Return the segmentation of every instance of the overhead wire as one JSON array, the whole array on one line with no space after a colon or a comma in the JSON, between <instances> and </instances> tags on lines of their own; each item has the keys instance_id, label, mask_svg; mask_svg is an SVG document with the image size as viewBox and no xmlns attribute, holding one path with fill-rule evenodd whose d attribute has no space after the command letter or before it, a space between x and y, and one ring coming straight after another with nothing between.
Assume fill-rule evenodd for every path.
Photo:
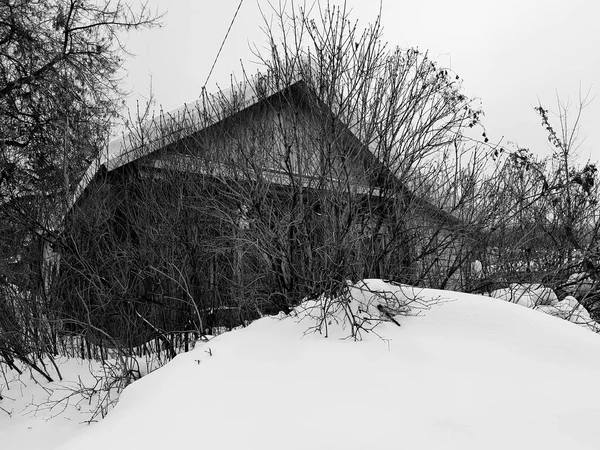
<instances>
[{"instance_id":1,"label":"overhead wire","mask_svg":"<svg viewBox=\"0 0 600 450\"><path fill-rule=\"evenodd\" d=\"M240 0L236 10L228 28L223 40L217 53L205 82L202 88L204 90L212 74L217 62L222 50L231 30L234 23L239 12L244 0Z\"/></svg>"}]
</instances>

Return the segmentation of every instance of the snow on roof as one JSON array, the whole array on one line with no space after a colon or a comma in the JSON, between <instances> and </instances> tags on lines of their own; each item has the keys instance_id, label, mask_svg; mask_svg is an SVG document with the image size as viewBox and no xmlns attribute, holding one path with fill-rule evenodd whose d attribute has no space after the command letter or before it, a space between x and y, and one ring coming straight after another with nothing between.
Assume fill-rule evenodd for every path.
<instances>
[{"instance_id":1,"label":"snow on roof","mask_svg":"<svg viewBox=\"0 0 600 450\"><path fill-rule=\"evenodd\" d=\"M260 74L247 81L214 93L166 112L162 112L140 124L138 128L134 128L121 134L110 141L105 152L101 153L98 158L91 163L76 189L73 198L74 205L92 180L103 167L111 171L149 154L198 130L221 120L230 114L226 109L228 105L236 105L235 111L250 107L265 98L275 94L284 89L278 89L269 83L262 83L260 89L256 88L263 78ZM290 79L285 88L289 88L302 79L298 76Z\"/></svg>"},{"instance_id":2,"label":"snow on roof","mask_svg":"<svg viewBox=\"0 0 600 450\"><path fill-rule=\"evenodd\" d=\"M301 59L286 83L265 82L266 78L264 74L258 74L248 80L204 97L153 117L143 122L138 129L133 129L110 141L106 152L90 165L75 191L72 204L75 204L92 180L103 167L111 171L152 153L195 132L207 127L229 116L232 111L238 112L305 80L305 74L315 70L312 63L306 59ZM424 198L412 195L414 199L424 212L438 220L447 222L451 226L462 233L462 222L450 213L436 206ZM345 123L340 123L348 129L350 134L367 150L367 154L379 165L384 166L377 155L377 135L369 142L361 142L360 137L361 121L354 115ZM232 104L236 108L229 108ZM404 182L399 182L405 187ZM406 189L412 194L412 190Z\"/></svg>"}]
</instances>

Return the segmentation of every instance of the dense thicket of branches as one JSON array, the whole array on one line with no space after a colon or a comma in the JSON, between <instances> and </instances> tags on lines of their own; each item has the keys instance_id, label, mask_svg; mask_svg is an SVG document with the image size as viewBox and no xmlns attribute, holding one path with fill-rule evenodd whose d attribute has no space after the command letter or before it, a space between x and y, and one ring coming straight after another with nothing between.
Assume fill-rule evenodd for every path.
<instances>
[{"instance_id":1,"label":"dense thicket of branches","mask_svg":"<svg viewBox=\"0 0 600 450\"><path fill-rule=\"evenodd\" d=\"M237 325L263 314L287 309L308 297L341 295L348 281L375 276L424 286L460 288L466 285L469 263L476 253L477 225L471 220L460 221L449 214L474 194L458 186L448 187L447 179L482 164L472 152L463 132L477 125L480 113L462 92L459 78L416 50L389 49L382 43L379 22L360 34L341 9L325 9L316 21L302 11L291 17L280 16L284 38L276 40L277 30L267 30L271 52L263 58L259 74L232 84L230 90L213 95L205 94L195 106L143 125L130 133L128 162L92 186L70 216L69 240L65 244L61 266L61 296L73 322L93 324L92 334L109 333L134 342L191 329L201 332Z\"/></svg>"},{"instance_id":2,"label":"dense thicket of branches","mask_svg":"<svg viewBox=\"0 0 600 450\"><path fill-rule=\"evenodd\" d=\"M144 7L135 13L127 4L120 1L90 2L74 1L2 0L0 6L0 117L3 123L0 132L0 144L2 168L0 179L4 188L4 194L24 191L53 191L77 182L81 173L106 143L109 128L116 116L120 95L118 70L121 66L122 56L118 34L122 30L138 29L155 23L157 18Z\"/></svg>"},{"instance_id":3,"label":"dense thicket of branches","mask_svg":"<svg viewBox=\"0 0 600 450\"><path fill-rule=\"evenodd\" d=\"M576 160L579 146L579 120L588 100L583 95L575 108L558 100L555 114L540 106L535 108L548 135L548 139L553 151L549 158L539 159L528 149L517 149L498 159L497 173L481 180L482 196L488 206L484 209L494 211L486 220L489 230L486 241L488 251L484 266L481 289L516 282L541 283L556 290L559 296L577 292L580 301L599 319L597 292L599 255L598 243L600 219L597 167L595 163L578 164ZM579 286L584 279L587 287L583 293Z\"/></svg>"},{"instance_id":4,"label":"dense thicket of branches","mask_svg":"<svg viewBox=\"0 0 600 450\"><path fill-rule=\"evenodd\" d=\"M157 17L143 5L135 10L121 0L86 1L72 0L0 0L0 222L2 229L0 240L2 277L19 289L3 288L0 309L14 310L15 314L0 314L0 351L6 357L25 358L27 354L56 348L49 325L59 315L48 277L44 278L44 272L48 272L50 244L57 244L59 222L82 173L105 145L120 104L119 75L123 54L119 33L157 24Z\"/></svg>"},{"instance_id":5,"label":"dense thicket of branches","mask_svg":"<svg viewBox=\"0 0 600 450\"><path fill-rule=\"evenodd\" d=\"M179 111L139 122L124 138L124 155L96 173L57 229L49 226L45 205L64 205L63 198L88 156L101 146L113 105L115 58L102 67L108 72L93 69L112 53L116 28L144 26L153 20L144 11L135 17L121 4L106 3L113 15L80 1L67 8L40 6L50 19L39 28L59 45L59 59L31 60L51 68L20 73L8 63L1 107L10 112L11 129L2 136L3 155L3 248L22 251L18 259L2 261L12 273L0 304L1 356L8 362L32 354L60 351L60 335L78 334L94 345L119 349L122 355L153 338L174 355L177 336L208 334L243 324L261 315L289 309L304 299L322 296L342 302L349 282L372 276L420 286L482 292L513 283L544 283L566 295L573 272L597 281L598 194L596 165L574 166L575 135L565 119L556 132L546 109L537 109L556 154L543 162L524 149L507 151L477 139L481 111L464 95L460 78L417 50L390 48L382 41L379 21L360 33L344 9L315 7L313 12L276 13L266 30L269 52L257 54L260 70L214 95L203 92L199 101ZM6 8L39 6L32 1L6 3ZM14 20L12 27L19 30L30 22ZM57 253L50 252L46 242L54 242ZM560 103L559 119L568 114ZM36 158L36 150L43 155L43 165ZM53 175L42 178L42 167ZM587 304L594 305L593 288Z\"/></svg>"}]
</instances>

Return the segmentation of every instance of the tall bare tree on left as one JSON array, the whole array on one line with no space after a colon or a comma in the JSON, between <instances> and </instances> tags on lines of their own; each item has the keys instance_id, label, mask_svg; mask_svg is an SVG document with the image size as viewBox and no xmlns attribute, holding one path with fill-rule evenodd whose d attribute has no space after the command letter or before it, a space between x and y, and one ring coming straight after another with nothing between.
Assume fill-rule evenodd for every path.
<instances>
[{"instance_id":1,"label":"tall bare tree on left","mask_svg":"<svg viewBox=\"0 0 600 450\"><path fill-rule=\"evenodd\" d=\"M118 116L122 95L120 68L127 53L121 40L127 32L160 25L161 14L150 9L146 2L133 6L122 0L0 0L0 274L6 283L0 293L0 359L10 360L11 356L24 356L40 335L40 307L48 301L41 275L44 260L42 231L52 233L52 219L60 215L82 173L107 142L110 128ZM23 330L37 329L24 339ZM10 287L17 285L19 293L17 297ZM15 296L21 305L15 309Z\"/></svg>"},{"instance_id":2,"label":"tall bare tree on left","mask_svg":"<svg viewBox=\"0 0 600 450\"><path fill-rule=\"evenodd\" d=\"M77 176L102 146L108 134L108 130L118 111L121 96L119 71L125 50L120 39L122 32L158 25L160 17L143 4L135 9L122 1L54 0L0 0L0 132L1 168L0 179L4 187L17 186L21 189L55 191L58 186L66 188L77 181Z\"/></svg>"}]
</instances>

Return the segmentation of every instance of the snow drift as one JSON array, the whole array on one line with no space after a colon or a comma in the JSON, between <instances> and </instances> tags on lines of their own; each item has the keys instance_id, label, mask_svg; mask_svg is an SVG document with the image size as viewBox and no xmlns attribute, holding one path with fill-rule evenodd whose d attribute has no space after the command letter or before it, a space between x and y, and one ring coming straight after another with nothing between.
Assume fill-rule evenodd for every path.
<instances>
[{"instance_id":1,"label":"snow drift","mask_svg":"<svg viewBox=\"0 0 600 450\"><path fill-rule=\"evenodd\" d=\"M351 307L375 315L390 298L417 298L421 308L393 318L402 326L390 321L381 323L359 341L345 339L348 323L341 317L329 316L330 339L306 330L317 326L323 302L304 305L296 315L264 318L246 328L225 334L201 345L126 388L117 407L103 421L88 428L60 448L64 450L200 448L237 449L462 449L590 449L600 447L596 427L600 420L600 394L595 386L600 376L600 336L563 320L493 298L442 291L406 291L398 286L371 279L354 291Z\"/></svg>"},{"instance_id":2,"label":"snow drift","mask_svg":"<svg viewBox=\"0 0 600 450\"><path fill-rule=\"evenodd\" d=\"M538 311L569 321L596 332L600 332L600 325L591 317L589 313L579 302L576 298L570 295L560 300L552 289L538 284L517 284L515 283L506 288L496 290L488 294L492 297L523 306L529 308L534 308Z\"/></svg>"}]
</instances>

